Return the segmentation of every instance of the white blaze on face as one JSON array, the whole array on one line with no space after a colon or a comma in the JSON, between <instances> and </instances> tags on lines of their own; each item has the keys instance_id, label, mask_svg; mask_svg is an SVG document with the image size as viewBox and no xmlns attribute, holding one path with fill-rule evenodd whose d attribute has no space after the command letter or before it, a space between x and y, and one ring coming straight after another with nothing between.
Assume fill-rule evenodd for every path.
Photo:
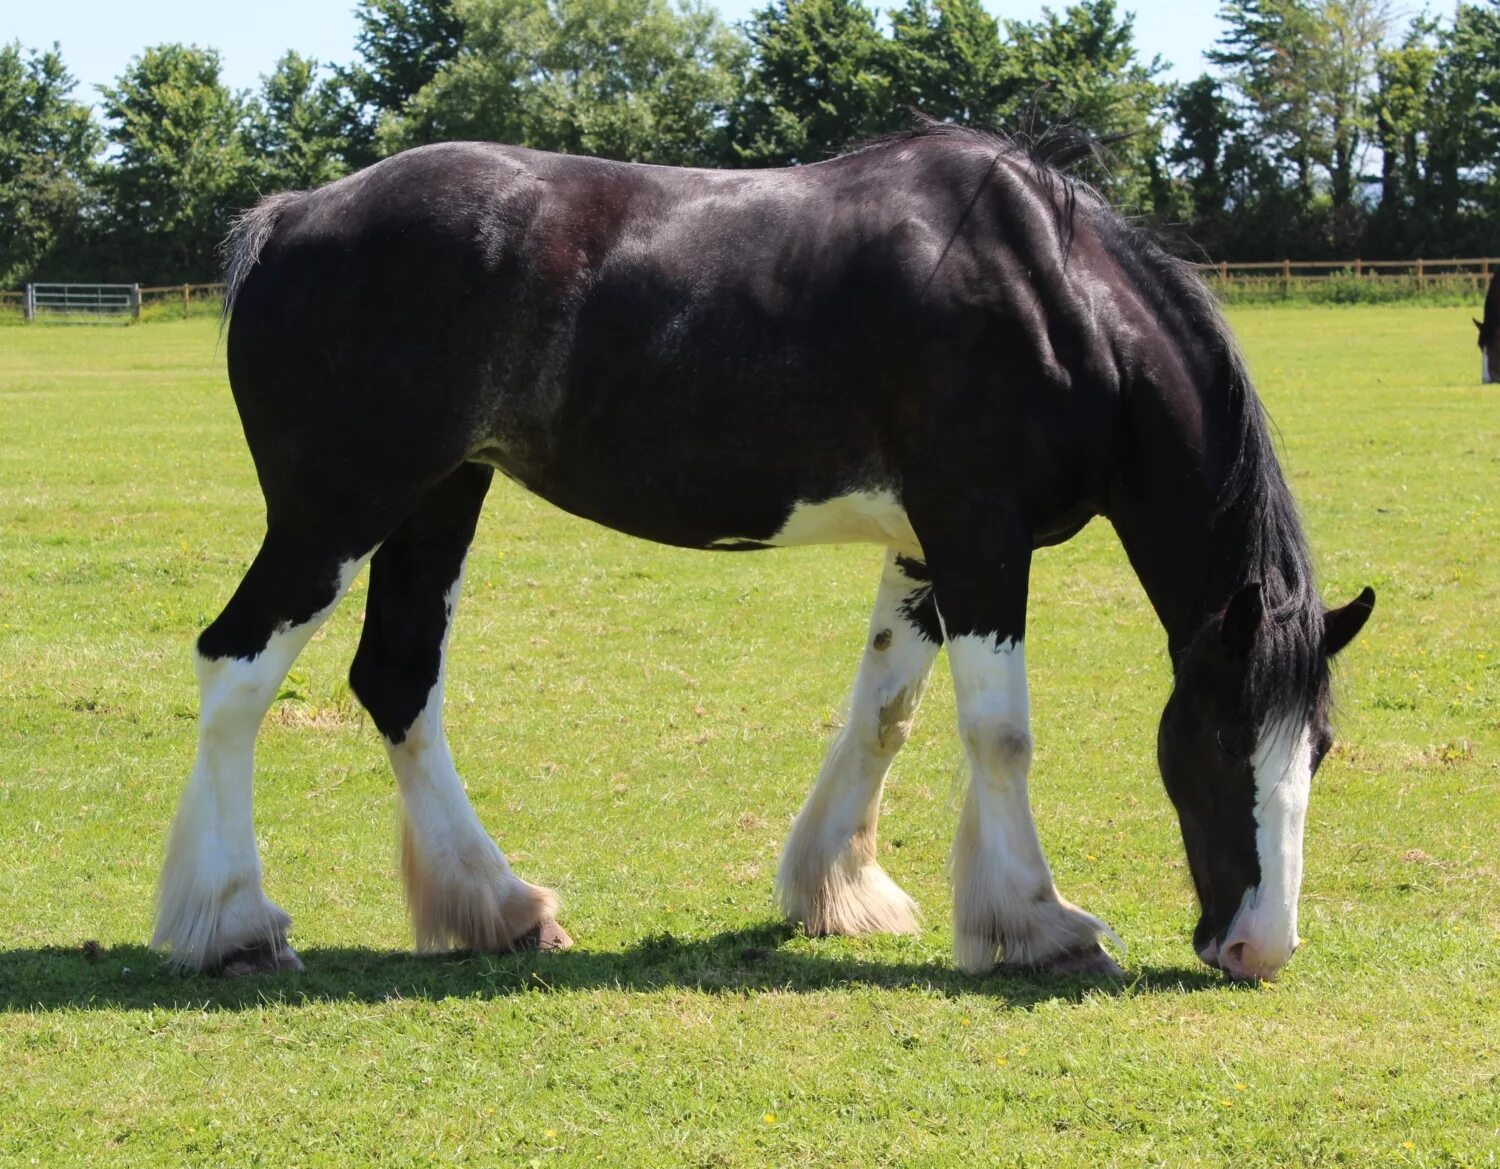
<instances>
[{"instance_id":1,"label":"white blaze on face","mask_svg":"<svg viewBox=\"0 0 1500 1169\"><path fill-rule=\"evenodd\" d=\"M1490 353L1488 348L1481 349L1482 361L1482 384L1491 384L1493 380L1490 357Z\"/></svg>"},{"instance_id":2,"label":"white blaze on face","mask_svg":"<svg viewBox=\"0 0 1500 1169\"><path fill-rule=\"evenodd\" d=\"M1306 722L1282 719L1270 724L1262 733L1252 758L1256 789L1256 842L1261 872L1260 885L1247 893L1219 952L1220 961L1229 972L1241 977L1270 978L1287 962L1298 945L1297 910L1303 871L1303 842L1312 771L1311 735Z\"/></svg>"}]
</instances>

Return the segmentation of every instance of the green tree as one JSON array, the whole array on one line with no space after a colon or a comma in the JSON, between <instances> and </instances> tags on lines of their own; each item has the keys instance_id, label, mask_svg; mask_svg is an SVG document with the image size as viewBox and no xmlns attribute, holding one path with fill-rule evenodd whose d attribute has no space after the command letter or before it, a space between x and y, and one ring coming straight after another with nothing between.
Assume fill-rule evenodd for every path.
<instances>
[{"instance_id":1,"label":"green tree","mask_svg":"<svg viewBox=\"0 0 1500 1169\"><path fill-rule=\"evenodd\" d=\"M1295 175L1295 183L1305 202L1311 203L1320 188L1326 191L1336 216L1353 209L1361 164L1373 127L1370 98L1377 74L1378 54L1390 26L1387 0L1227 0L1220 14L1228 28L1208 58L1223 67L1243 98L1254 127L1269 151Z\"/></svg>"},{"instance_id":2,"label":"green tree","mask_svg":"<svg viewBox=\"0 0 1500 1169\"><path fill-rule=\"evenodd\" d=\"M319 77L318 62L289 51L278 61L272 74L263 78L262 93L247 107L244 137L246 148L256 166L258 186L267 191L315 187L342 176L349 168L350 145L337 80Z\"/></svg>"},{"instance_id":3,"label":"green tree","mask_svg":"<svg viewBox=\"0 0 1500 1169\"><path fill-rule=\"evenodd\" d=\"M891 79L889 97L894 104L915 109L938 119L973 125L997 125L1016 94L1005 45L1001 42L999 25L978 0L907 0L905 7L891 12L891 43L887 61Z\"/></svg>"},{"instance_id":4,"label":"green tree","mask_svg":"<svg viewBox=\"0 0 1500 1169\"><path fill-rule=\"evenodd\" d=\"M1171 197L1157 206L1158 215L1175 223L1187 222L1190 236L1202 255L1213 258L1277 258L1299 252L1308 226L1296 188L1283 182L1281 171L1264 150L1220 81L1206 74L1175 89L1169 106L1177 134L1165 154L1172 171Z\"/></svg>"},{"instance_id":5,"label":"green tree","mask_svg":"<svg viewBox=\"0 0 1500 1169\"><path fill-rule=\"evenodd\" d=\"M1177 167L1187 191L1191 214L1200 221L1218 216L1228 209L1234 198L1233 155L1244 125L1217 79L1206 74L1179 87L1172 96L1169 108L1178 133L1167 154L1168 162Z\"/></svg>"},{"instance_id":6,"label":"green tree","mask_svg":"<svg viewBox=\"0 0 1500 1169\"><path fill-rule=\"evenodd\" d=\"M724 158L723 126L726 112L739 90L744 48L710 8L692 5L674 9L663 0L459 0L455 8L465 27L463 47L407 105L404 113L384 117L378 137L385 152L437 139L480 138L567 152L662 163L711 164Z\"/></svg>"},{"instance_id":7,"label":"green tree","mask_svg":"<svg viewBox=\"0 0 1500 1169\"><path fill-rule=\"evenodd\" d=\"M132 273L137 279L171 281L209 279L218 271L217 246L225 234L230 216L253 199L253 169L240 132L244 102L222 84L217 51L168 43L145 50L113 86L102 89L107 139L114 151L101 179L116 270Z\"/></svg>"},{"instance_id":8,"label":"green tree","mask_svg":"<svg viewBox=\"0 0 1500 1169\"><path fill-rule=\"evenodd\" d=\"M402 115L411 99L433 80L440 69L458 55L463 39L463 24L453 0L359 0L355 12L358 28L355 45L358 61L338 73L344 134L352 165L363 165L377 157L376 130L382 117Z\"/></svg>"},{"instance_id":9,"label":"green tree","mask_svg":"<svg viewBox=\"0 0 1500 1169\"><path fill-rule=\"evenodd\" d=\"M1316 133L1312 87L1314 46L1317 38L1316 19L1309 0L1227 0L1219 14L1228 29L1219 39L1220 48L1205 55L1226 72L1265 148L1295 173L1295 183L1309 203L1314 196L1315 160L1324 151Z\"/></svg>"},{"instance_id":10,"label":"green tree","mask_svg":"<svg viewBox=\"0 0 1500 1169\"><path fill-rule=\"evenodd\" d=\"M0 47L0 220L6 227L0 234L0 287L10 288L47 273L48 262L58 262L79 236L88 199L93 158L101 137L87 107L69 97L77 83L67 72L56 46L48 52L23 54L19 43Z\"/></svg>"},{"instance_id":11,"label":"green tree","mask_svg":"<svg viewBox=\"0 0 1500 1169\"><path fill-rule=\"evenodd\" d=\"M432 80L442 66L458 54L463 38L463 24L453 0L359 0L355 14L359 27L355 46L360 59L349 73L350 83L357 99L381 111L401 112L407 102Z\"/></svg>"},{"instance_id":12,"label":"green tree","mask_svg":"<svg viewBox=\"0 0 1500 1169\"><path fill-rule=\"evenodd\" d=\"M1060 123L1071 124L1100 139L1113 140L1107 171L1085 168L1085 174L1115 200L1136 210L1149 210L1160 198L1161 129L1169 88L1158 80L1167 67L1158 57L1142 63L1134 50L1134 16L1119 11L1114 0L1083 0L1059 14L1047 8L1036 22L1005 21L1009 45L1010 96L1007 118L1039 130Z\"/></svg>"},{"instance_id":13,"label":"green tree","mask_svg":"<svg viewBox=\"0 0 1500 1169\"><path fill-rule=\"evenodd\" d=\"M1434 73L1432 107L1439 113L1429 135L1428 172L1438 210L1439 230L1445 235L1468 240L1468 248L1491 252L1494 246L1496 223L1500 218L1500 74L1500 0L1487 0L1481 3L1462 3L1456 8L1452 24L1440 37L1440 54Z\"/></svg>"},{"instance_id":14,"label":"green tree","mask_svg":"<svg viewBox=\"0 0 1500 1169\"><path fill-rule=\"evenodd\" d=\"M1434 226L1432 187L1428 177L1429 151L1433 135L1445 118L1435 103L1437 69L1441 59L1437 23L1424 16L1413 20L1401 44L1382 49L1377 60L1377 89L1372 101L1372 123L1381 158L1380 199L1370 228L1381 252L1401 255L1421 251Z\"/></svg>"},{"instance_id":15,"label":"green tree","mask_svg":"<svg viewBox=\"0 0 1500 1169\"><path fill-rule=\"evenodd\" d=\"M907 115L893 98L887 43L877 28L874 13L859 0L775 0L753 14L745 26L751 49L751 73L744 96L730 119L730 138L736 156L747 164L770 165L817 161L834 154L856 140L903 124Z\"/></svg>"}]
</instances>

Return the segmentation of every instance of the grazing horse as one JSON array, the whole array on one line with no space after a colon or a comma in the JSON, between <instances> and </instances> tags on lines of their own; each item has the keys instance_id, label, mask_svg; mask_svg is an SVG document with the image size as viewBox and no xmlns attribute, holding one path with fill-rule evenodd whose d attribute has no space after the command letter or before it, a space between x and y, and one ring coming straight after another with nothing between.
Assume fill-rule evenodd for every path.
<instances>
[{"instance_id":1,"label":"grazing horse","mask_svg":"<svg viewBox=\"0 0 1500 1169\"><path fill-rule=\"evenodd\" d=\"M1500 270L1492 278L1486 295L1483 320L1474 320L1478 333L1478 343L1481 353L1481 383L1486 384L1500 382Z\"/></svg>"},{"instance_id":2,"label":"grazing horse","mask_svg":"<svg viewBox=\"0 0 1500 1169\"><path fill-rule=\"evenodd\" d=\"M776 881L783 912L813 935L915 930L915 905L876 862L876 822L888 766L908 734L938 649L947 646L969 779L952 853L955 965L978 974L1004 964L1059 973L1119 971L1099 943L1109 927L1058 895L1029 810L1030 726L1024 635L1031 556L1103 515L1113 524L1165 630L1175 683L1159 727L1158 763L1178 816L1201 912L1193 941L1200 958L1237 978L1271 977L1294 952L1309 781L1330 746L1328 662L1365 623L1373 592L1330 612L1318 600L1302 527L1241 359L1213 301L1195 275L1038 155L1004 138L930 124L802 169L720 172L625 164L470 142L405 152L316 191L273 195L241 218L229 241L227 366L267 506L265 540L229 604L196 643L201 712L197 760L170 833L153 938L182 967L230 972L298 968L284 912L264 896L251 815L253 741L284 674L364 566L371 567L365 621L349 680L383 739L402 795L404 883L418 946L496 951L566 946L554 893L521 880L475 816L451 757L443 726L444 660L469 544L495 468L561 508L632 535L694 549L741 549L865 540L887 550L849 714L789 834Z\"/></svg>"}]
</instances>

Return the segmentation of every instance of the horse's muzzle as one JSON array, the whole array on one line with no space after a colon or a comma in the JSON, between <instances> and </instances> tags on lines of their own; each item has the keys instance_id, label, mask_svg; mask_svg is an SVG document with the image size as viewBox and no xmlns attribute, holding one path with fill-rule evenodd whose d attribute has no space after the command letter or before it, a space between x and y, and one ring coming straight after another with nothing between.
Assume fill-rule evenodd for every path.
<instances>
[{"instance_id":1,"label":"horse's muzzle","mask_svg":"<svg viewBox=\"0 0 1500 1169\"><path fill-rule=\"evenodd\" d=\"M1196 952L1205 964L1220 970L1232 979L1239 981L1271 981L1289 961L1300 942L1295 938L1285 941L1255 937L1248 922L1242 920L1246 915L1237 915L1223 939L1214 938Z\"/></svg>"}]
</instances>

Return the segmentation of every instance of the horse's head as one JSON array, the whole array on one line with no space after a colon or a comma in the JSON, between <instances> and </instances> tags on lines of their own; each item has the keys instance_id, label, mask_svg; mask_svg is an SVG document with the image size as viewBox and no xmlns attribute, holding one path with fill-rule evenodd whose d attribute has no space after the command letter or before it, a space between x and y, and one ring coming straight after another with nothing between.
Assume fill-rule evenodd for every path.
<instances>
[{"instance_id":1,"label":"horse's head","mask_svg":"<svg viewBox=\"0 0 1500 1169\"><path fill-rule=\"evenodd\" d=\"M1491 319L1488 315L1484 321L1473 319L1478 331L1478 343L1481 353L1481 379L1483 384L1500 382L1500 320Z\"/></svg>"},{"instance_id":2,"label":"horse's head","mask_svg":"<svg viewBox=\"0 0 1500 1169\"><path fill-rule=\"evenodd\" d=\"M1302 838L1311 779L1333 741L1329 715L1327 662L1357 635L1373 609L1374 593L1368 588L1343 608L1310 612L1298 629L1277 623L1299 620L1267 613L1260 584L1244 586L1176 659L1174 686L1159 727L1158 758L1165 785L1178 813L1187 856L1201 911L1193 943L1202 960L1236 978L1271 979L1297 948L1297 905L1302 873Z\"/></svg>"},{"instance_id":3,"label":"horse's head","mask_svg":"<svg viewBox=\"0 0 1500 1169\"><path fill-rule=\"evenodd\" d=\"M1478 330L1478 342L1482 357L1482 383L1500 382L1500 272L1496 272L1492 278L1486 295L1483 318L1474 322Z\"/></svg>"}]
</instances>

